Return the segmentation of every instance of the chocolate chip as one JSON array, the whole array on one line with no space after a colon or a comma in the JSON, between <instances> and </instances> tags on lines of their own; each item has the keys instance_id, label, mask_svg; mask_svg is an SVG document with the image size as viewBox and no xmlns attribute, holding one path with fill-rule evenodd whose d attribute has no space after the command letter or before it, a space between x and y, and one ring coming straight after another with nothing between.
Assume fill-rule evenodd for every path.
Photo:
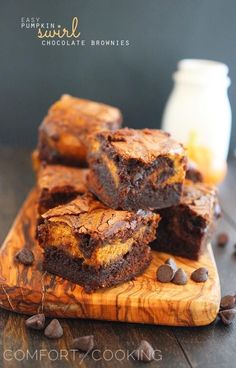
<instances>
[{"instance_id":1,"label":"chocolate chip","mask_svg":"<svg viewBox=\"0 0 236 368\"><path fill-rule=\"evenodd\" d=\"M235 305L235 297L231 295L227 295L221 298L220 307L223 309L230 309L234 307Z\"/></svg>"},{"instance_id":2,"label":"chocolate chip","mask_svg":"<svg viewBox=\"0 0 236 368\"><path fill-rule=\"evenodd\" d=\"M153 348L146 340L142 340L140 344L136 350L134 352L134 356L137 360L141 361L148 362L152 361L154 358L154 353L155 353Z\"/></svg>"},{"instance_id":3,"label":"chocolate chip","mask_svg":"<svg viewBox=\"0 0 236 368\"><path fill-rule=\"evenodd\" d=\"M236 315L236 310L234 309L227 309L229 310L224 310L219 312L219 315L223 323L228 326L229 325L232 323Z\"/></svg>"},{"instance_id":4,"label":"chocolate chip","mask_svg":"<svg viewBox=\"0 0 236 368\"><path fill-rule=\"evenodd\" d=\"M185 285L187 282L187 276L185 272L182 268L179 268L175 273L174 277L172 281L174 284L181 285Z\"/></svg>"},{"instance_id":5,"label":"chocolate chip","mask_svg":"<svg viewBox=\"0 0 236 368\"><path fill-rule=\"evenodd\" d=\"M174 271L175 272L176 272L178 268L176 264L174 259L172 258L168 258L165 262L166 265L167 263L170 267L171 265L171 267Z\"/></svg>"},{"instance_id":6,"label":"chocolate chip","mask_svg":"<svg viewBox=\"0 0 236 368\"><path fill-rule=\"evenodd\" d=\"M18 252L15 256L16 261L25 265L32 265L34 261L34 255L31 250L27 249L28 248L24 248Z\"/></svg>"},{"instance_id":7,"label":"chocolate chip","mask_svg":"<svg viewBox=\"0 0 236 368\"><path fill-rule=\"evenodd\" d=\"M84 351L82 352L87 352L91 351L94 347L94 336L92 335L87 335L89 336L84 336L76 338L72 341L72 349L79 350Z\"/></svg>"},{"instance_id":8,"label":"chocolate chip","mask_svg":"<svg viewBox=\"0 0 236 368\"><path fill-rule=\"evenodd\" d=\"M26 327L29 328L39 330L43 330L45 325L45 315L43 314L37 314L28 318L25 322Z\"/></svg>"},{"instance_id":9,"label":"chocolate chip","mask_svg":"<svg viewBox=\"0 0 236 368\"><path fill-rule=\"evenodd\" d=\"M191 279L196 282L203 282L207 281L208 277L208 270L206 268L202 267L200 267L191 274Z\"/></svg>"},{"instance_id":10,"label":"chocolate chip","mask_svg":"<svg viewBox=\"0 0 236 368\"><path fill-rule=\"evenodd\" d=\"M166 264L165 265L161 265L157 270L156 276L158 281L165 283L170 282L173 278L175 273L171 266Z\"/></svg>"},{"instance_id":11,"label":"chocolate chip","mask_svg":"<svg viewBox=\"0 0 236 368\"><path fill-rule=\"evenodd\" d=\"M228 243L229 239L228 235L225 233L220 233L217 238L217 244L220 246L224 246Z\"/></svg>"},{"instance_id":12,"label":"chocolate chip","mask_svg":"<svg viewBox=\"0 0 236 368\"><path fill-rule=\"evenodd\" d=\"M61 325L57 319L53 319L45 329L44 334L47 337L51 339L55 339L60 338L63 334L63 330Z\"/></svg>"}]
</instances>

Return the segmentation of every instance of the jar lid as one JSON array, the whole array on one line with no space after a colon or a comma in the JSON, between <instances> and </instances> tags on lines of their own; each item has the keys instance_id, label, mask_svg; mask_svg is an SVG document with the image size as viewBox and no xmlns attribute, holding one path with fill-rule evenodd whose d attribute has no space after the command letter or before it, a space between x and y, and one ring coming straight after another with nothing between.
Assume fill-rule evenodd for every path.
<instances>
[{"instance_id":1,"label":"jar lid","mask_svg":"<svg viewBox=\"0 0 236 368\"><path fill-rule=\"evenodd\" d=\"M228 74L229 69L227 65L223 63L211 60L197 59L184 59L179 61L177 65L178 70L173 74L174 81L183 82L198 84L222 84L227 88L230 84L230 80Z\"/></svg>"}]
</instances>

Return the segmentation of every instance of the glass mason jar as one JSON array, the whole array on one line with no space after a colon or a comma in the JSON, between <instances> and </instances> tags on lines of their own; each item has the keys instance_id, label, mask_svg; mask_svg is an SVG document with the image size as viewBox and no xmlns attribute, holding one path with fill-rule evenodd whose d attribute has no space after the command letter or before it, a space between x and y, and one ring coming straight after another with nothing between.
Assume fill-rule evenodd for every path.
<instances>
[{"instance_id":1,"label":"glass mason jar","mask_svg":"<svg viewBox=\"0 0 236 368\"><path fill-rule=\"evenodd\" d=\"M196 162L203 175L205 181L209 183L218 183L223 180L227 170L227 163L226 163L229 146L231 127L231 109L227 92L230 82L228 75L228 68L225 64L208 60L186 59L178 62L178 70L174 73L173 78L175 82L173 90L167 102L164 112L162 126L163 129L169 132L178 140L184 144L188 151L189 158Z\"/></svg>"}]
</instances>

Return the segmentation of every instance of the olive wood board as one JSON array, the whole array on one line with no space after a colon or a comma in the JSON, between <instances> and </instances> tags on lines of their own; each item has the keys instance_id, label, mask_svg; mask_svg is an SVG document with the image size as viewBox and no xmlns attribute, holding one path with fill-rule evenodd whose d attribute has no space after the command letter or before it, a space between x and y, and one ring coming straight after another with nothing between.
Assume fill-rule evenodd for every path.
<instances>
[{"instance_id":1,"label":"olive wood board","mask_svg":"<svg viewBox=\"0 0 236 368\"><path fill-rule=\"evenodd\" d=\"M35 228L37 213L37 194L34 188L27 198L15 220L0 250L0 306L5 309L29 315L42 312L49 317L76 318L83 318L118 321L179 326L198 326L210 324L215 318L219 309L220 297L220 282L211 246L209 243L205 252L198 261L192 261L185 258L175 257L178 267L182 267L190 277L191 272L199 267L206 267L209 271L209 279L204 283L196 283L189 279L187 284L182 286L171 283L161 283L156 280L156 269L170 256L165 253L153 251L153 261L144 274L135 279L112 288L100 290L90 294L86 293L80 286L46 272L42 268L42 251L35 239ZM25 266L16 262L14 258L16 253L23 247L27 247L33 251L36 260L32 266Z\"/></svg>"}]
</instances>

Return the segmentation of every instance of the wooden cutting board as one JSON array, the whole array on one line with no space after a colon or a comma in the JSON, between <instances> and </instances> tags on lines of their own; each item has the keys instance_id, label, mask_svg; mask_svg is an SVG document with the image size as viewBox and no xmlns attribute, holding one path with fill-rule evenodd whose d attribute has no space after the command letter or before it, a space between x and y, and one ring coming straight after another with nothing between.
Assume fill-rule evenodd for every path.
<instances>
[{"instance_id":1,"label":"wooden cutting board","mask_svg":"<svg viewBox=\"0 0 236 368\"><path fill-rule=\"evenodd\" d=\"M219 308L220 296L220 285L216 266L210 243L205 253L198 262L179 257L175 257L178 266L183 268L189 276L192 271L201 266L206 267L209 271L209 280L205 283L195 283L190 280L183 287L171 283L163 284L155 280L156 268L169 257L167 254L153 251L153 261L145 274L131 281L110 289L100 290L92 294L88 294L79 286L43 271L42 266L42 251L35 240L36 204L37 198L35 189L29 195L18 215L0 251L0 307L10 310L30 315L41 312L50 317L58 317L87 318L120 321L180 326L194 326L207 325L215 319ZM14 262L14 255L24 246L32 250L36 259L35 265L28 267Z\"/></svg>"}]
</instances>

